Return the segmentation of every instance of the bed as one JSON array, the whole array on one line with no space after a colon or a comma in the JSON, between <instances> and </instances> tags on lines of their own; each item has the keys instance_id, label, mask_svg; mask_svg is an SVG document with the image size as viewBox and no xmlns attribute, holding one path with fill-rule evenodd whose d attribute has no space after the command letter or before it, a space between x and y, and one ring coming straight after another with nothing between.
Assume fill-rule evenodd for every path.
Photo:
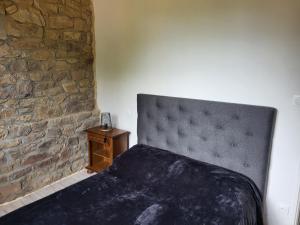
<instances>
[{"instance_id":1,"label":"bed","mask_svg":"<svg viewBox=\"0 0 300 225\"><path fill-rule=\"evenodd\" d=\"M276 110L275 108L169 97L141 94L137 96L138 125L137 129L138 137L138 144L134 146L114 160L113 165L105 171L0 218L0 225L88 225L92 224L107 225L227 225L263 225L263 203L265 192Z\"/></svg>"}]
</instances>

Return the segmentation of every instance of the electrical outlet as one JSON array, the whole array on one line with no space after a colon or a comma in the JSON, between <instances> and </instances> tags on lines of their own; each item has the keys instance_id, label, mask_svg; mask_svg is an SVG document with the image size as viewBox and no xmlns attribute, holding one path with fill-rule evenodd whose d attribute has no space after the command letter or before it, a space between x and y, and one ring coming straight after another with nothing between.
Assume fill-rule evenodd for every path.
<instances>
[{"instance_id":1,"label":"electrical outlet","mask_svg":"<svg viewBox=\"0 0 300 225\"><path fill-rule=\"evenodd\" d=\"M289 216L287 215L289 215L290 207L289 206L285 204L281 204L280 206L279 204L279 208L282 214L283 215Z\"/></svg>"},{"instance_id":2,"label":"electrical outlet","mask_svg":"<svg viewBox=\"0 0 300 225\"><path fill-rule=\"evenodd\" d=\"M300 106L300 95L294 95L293 98L293 105L298 106Z\"/></svg>"}]
</instances>

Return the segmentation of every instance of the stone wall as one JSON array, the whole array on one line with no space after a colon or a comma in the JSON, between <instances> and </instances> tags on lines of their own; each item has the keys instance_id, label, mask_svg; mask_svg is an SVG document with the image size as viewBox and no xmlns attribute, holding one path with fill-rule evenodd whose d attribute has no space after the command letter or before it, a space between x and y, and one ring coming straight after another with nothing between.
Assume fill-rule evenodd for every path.
<instances>
[{"instance_id":1,"label":"stone wall","mask_svg":"<svg viewBox=\"0 0 300 225\"><path fill-rule=\"evenodd\" d=\"M84 130L99 123L99 113L95 107L95 91L93 67L93 19L92 6L90 0L0 0L0 7L0 203L9 201L57 180L82 168L87 165L87 142Z\"/></svg>"}]
</instances>

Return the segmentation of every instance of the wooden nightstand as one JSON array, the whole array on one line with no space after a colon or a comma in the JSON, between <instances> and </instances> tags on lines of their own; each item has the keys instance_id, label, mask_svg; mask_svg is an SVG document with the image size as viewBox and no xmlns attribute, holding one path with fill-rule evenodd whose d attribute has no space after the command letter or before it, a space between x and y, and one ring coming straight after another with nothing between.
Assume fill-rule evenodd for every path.
<instances>
[{"instance_id":1,"label":"wooden nightstand","mask_svg":"<svg viewBox=\"0 0 300 225\"><path fill-rule=\"evenodd\" d=\"M114 128L110 131L101 131L100 127L96 127L87 130L88 141L89 147L89 165L87 166L88 172L99 172L103 170L111 165L113 161L113 159L121 153L127 150L129 146L129 133L130 132Z\"/></svg>"}]
</instances>

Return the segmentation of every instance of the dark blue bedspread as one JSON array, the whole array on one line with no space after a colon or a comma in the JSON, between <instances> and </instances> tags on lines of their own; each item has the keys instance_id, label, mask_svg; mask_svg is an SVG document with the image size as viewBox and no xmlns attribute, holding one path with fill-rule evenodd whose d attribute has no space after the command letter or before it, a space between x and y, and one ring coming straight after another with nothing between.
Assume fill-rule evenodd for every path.
<instances>
[{"instance_id":1,"label":"dark blue bedspread","mask_svg":"<svg viewBox=\"0 0 300 225\"><path fill-rule=\"evenodd\" d=\"M137 225L262 225L261 202L260 194L252 181L246 177L237 173L212 165L197 161L162 150L143 145L136 145L115 160L113 166L109 169L85 180L0 218L0 225Z\"/></svg>"}]
</instances>

